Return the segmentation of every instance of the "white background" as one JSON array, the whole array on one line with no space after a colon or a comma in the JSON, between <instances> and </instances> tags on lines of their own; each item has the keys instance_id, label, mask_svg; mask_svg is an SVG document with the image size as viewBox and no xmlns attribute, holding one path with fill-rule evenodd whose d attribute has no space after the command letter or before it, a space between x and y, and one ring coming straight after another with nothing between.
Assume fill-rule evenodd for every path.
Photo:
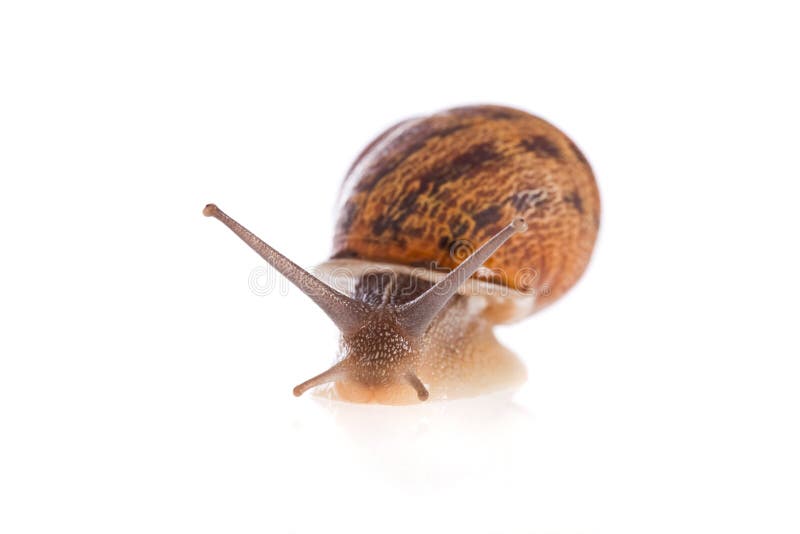
<instances>
[{"instance_id":1,"label":"white background","mask_svg":"<svg viewBox=\"0 0 800 534\"><path fill-rule=\"evenodd\" d=\"M798 196L800 192L797 15L778 3L597 4L470 2L446 5L426 2L294 4L278 8L263 2L10 2L0 6L0 255L0 532L548 532L553 533L800 532L800 373L798 333ZM602 229L591 267L579 285L556 306L498 334L526 363L531 378L515 397L443 402L408 408L351 406L291 396L291 387L332 363L337 331L298 290L256 297L247 282L260 260L217 222L201 217L203 204L214 201L297 262L312 267L330 252L336 190L349 163L372 137L401 118L483 101L520 107L551 120L577 141L595 168L603 201Z\"/></svg>"}]
</instances>

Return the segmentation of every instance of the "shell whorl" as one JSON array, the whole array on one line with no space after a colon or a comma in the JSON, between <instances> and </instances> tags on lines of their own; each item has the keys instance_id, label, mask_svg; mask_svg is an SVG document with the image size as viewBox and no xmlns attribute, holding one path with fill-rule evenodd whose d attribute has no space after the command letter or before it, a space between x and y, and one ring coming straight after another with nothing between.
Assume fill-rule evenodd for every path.
<instances>
[{"instance_id":1,"label":"shell whorl","mask_svg":"<svg viewBox=\"0 0 800 534\"><path fill-rule=\"evenodd\" d=\"M588 264L598 230L600 214L599 195L590 166L575 144L552 124L525 112L500 106L475 106L452 109L426 117L404 121L382 133L359 155L344 180L339 201L339 216L334 235L333 258L366 260L446 270L454 269L465 255L497 232L508 221L522 216L530 230L501 249L484 265L493 271L481 270L476 277L536 295L536 309L557 299L577 281Z\"/></svg>"}]
</instances>

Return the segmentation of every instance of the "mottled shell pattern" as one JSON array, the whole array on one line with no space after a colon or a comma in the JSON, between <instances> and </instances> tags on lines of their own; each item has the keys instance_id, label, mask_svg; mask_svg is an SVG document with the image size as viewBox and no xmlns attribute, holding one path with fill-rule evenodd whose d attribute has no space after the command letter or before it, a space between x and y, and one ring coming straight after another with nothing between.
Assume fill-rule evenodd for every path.
<instances>
[{"instance_id":1,"label":"mottled shell pattern","mask_svg":"<svg viewBox=\"0 0 800 534\"><path fill-rule=\"evenodd\" d=\"M501 247L474 277L486 282L508 288L512 294L535 297L525 315L556 300L577 281L587 266L597 235L600 217L600 199L592 171L583 154L565 134L541 118L512 108L496 106L474 106L457 108L399 123L381 134L360 154L348 172L341 189L331 265L347 258L351 266L387 263L434 273L448 271L517 216L524 218L530 228Z\"/></svg>"}]
</instances>

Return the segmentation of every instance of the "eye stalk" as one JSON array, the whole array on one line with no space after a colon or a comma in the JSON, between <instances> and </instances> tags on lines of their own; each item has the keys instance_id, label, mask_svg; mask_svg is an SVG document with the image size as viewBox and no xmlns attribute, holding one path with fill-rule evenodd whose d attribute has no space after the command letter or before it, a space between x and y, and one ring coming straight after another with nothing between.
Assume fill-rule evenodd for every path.
<instances>
[{"instance_id":1,"label":"eye stalk","mask_svg":"<svg viewBox=\"0 0 800 534\"><path fill-rule=\"evenodd\" d=\"M203 210L203 214L208 217L214 217L223 223L266 261L316 303L331 319L343 333L352 333L358 330L364 323L369 315L369 311L366 306L332 288L318 279L277 251L218 208L215 204L207 204Z\"/></svg>"},{"instance_id":2,"label":"eye stalk","mask_svg":"<svg viewBox=\"0 0 800 534\"><path fill-rule=\"evenodd\" d=\"M475 251L453 270L449 272L447 276L414 300L399 307L397 311L399 319L410 334L418 336L422 335L439 312L447 302L458 290L466 280L470 278L493 253L514 234L527 230L527 225L522 218L517 218L510 223Z\"/></svg>"},{"instance_id":3,"label":"eye stalk","mask_svg":"<svg viewBox=\"0 0 800 534\"><path fill-rule=\"evenodd\" d=\"M208 204L203 210L204 216L217 218L265 260L308 296L328 315L341 331L346 342L353 346L360 346L358 358L345 358L326 371L296 386L293 391L295 397L316 386L345 379L367 384L385 385L393 381L405 382L415 390L420 401L426 400L429 396L428 390L413 370L414 346L422 337L436 316L459 289L503 243L515 234L527 230L527 225L522 218L515 219L482 245L445 277L414 300L398 306L389 305L388 295L384 295L383 302L375 308L347 296L324 283L278 252L222 211L214 204Z\"/></svg>"}]
</instances>

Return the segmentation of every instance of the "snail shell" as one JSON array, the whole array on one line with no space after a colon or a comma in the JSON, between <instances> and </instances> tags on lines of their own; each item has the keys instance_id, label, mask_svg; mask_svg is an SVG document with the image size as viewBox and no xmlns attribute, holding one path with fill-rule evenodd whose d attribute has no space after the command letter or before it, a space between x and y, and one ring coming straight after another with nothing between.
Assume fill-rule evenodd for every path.
<instances>
[{"instance_id":1,"label":"snail shell","mask_svg":"<svg viewBox=\"0 0 800 534\"><path fill-rule=\"evenodd\" d=\"M413 268L417 275L439 280L476 247L490 238L509 221L522 216L529 230L505 245L489 258L474 278L513 289L504 295L521 300L514 305L496 298L490 308L498 323L518 319L556 300L575 284L587 266L596 240L600 217L600 198L590 165L576 145L555 126L529 113L506 107L484 105L456 108L422 118L406 120L388 129L368 145L352 165L341 188L332 259L364 260L348 264L350 269L363 270L378 262ZM499 289L485 284L467 284L461 293L497 295ZM321 272L328 276L345 265L334 261L321 265Z\"/></svg>"}]
</instances>

